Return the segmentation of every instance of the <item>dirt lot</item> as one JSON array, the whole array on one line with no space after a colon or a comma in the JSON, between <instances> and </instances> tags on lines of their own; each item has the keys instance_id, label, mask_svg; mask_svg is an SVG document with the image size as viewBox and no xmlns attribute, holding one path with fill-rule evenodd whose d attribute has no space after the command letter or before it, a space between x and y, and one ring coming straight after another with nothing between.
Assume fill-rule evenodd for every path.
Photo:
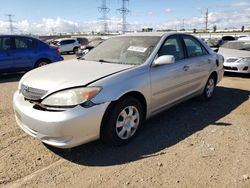
<instances>
[{"instance_id":1,"label":"dirt lot","mask_svg":"<svg viewBox=\"0 0 250 188\"><path fill-rule=\"evenodd\" d=\"M215 96L211 102L205 102L195 99L190 100L164 112L146 122L144 128L135 140L128 145L117 148L112 148L97 141L69 150L56 149L44 145L37 140L27 135L16 126L12 106L12 96L16 88L21 75L13 75L0 78L0 187L109 187L250 187L250 78L234 75L227 75L217 88Z\"/></svg>"}]
</instances>

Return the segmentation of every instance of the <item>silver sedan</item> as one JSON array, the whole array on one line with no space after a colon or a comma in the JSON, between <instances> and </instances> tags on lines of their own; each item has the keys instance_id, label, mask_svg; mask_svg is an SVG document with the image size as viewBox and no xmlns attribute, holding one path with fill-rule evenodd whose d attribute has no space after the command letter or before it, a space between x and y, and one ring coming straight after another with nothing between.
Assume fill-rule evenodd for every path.
<instances>
[{"instance_id":1,"label":"silver sedan","mask_svg":"<svg viewBox=\"0 0 250 188\"><path fill-rule=\"evenodd\" d=\"M140 128L145 120L166 109L180 102L200 95L206 100L212 99L216 84L223 78L223 57L213 52L208 46L198 39L190 35L175 33L168 34L158 33L140 33L114 37L109 39L91 51L80 60L67 61L49 65L33 70L25 74L19 84L18 90L14 95L14 109L17 123L25 132L47 144L62 148L71 148L100 138L107 143L113 145L119 145L127 143L136 136Z\"/></svg>"},{"instance_id":2,"label":"silver sedan","mask_svg":"<svg viewBox=\"0 0 250 188\"><path fill-rule=\"evenodd\" d=\"M244 73L249 74L250 72L250 41L245 41L239 40L241 41L234 41L228 42L221 46L219 49L218 53L222 54L223 55L225 59L224 66L225 71L228 72Z\"/></svg>"}]
</instances>

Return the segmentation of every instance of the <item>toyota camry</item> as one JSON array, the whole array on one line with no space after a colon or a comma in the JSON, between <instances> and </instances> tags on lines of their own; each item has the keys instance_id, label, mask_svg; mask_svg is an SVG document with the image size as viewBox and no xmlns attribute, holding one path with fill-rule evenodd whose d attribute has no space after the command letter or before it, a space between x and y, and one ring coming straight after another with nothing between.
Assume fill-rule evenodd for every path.
<instances>
[{"instance_id":1,"label":"toyota camry","mask_svg":"<svg viewBox=\"0 0 250 188\"><path fill-rule=\"evenodd\" d=\"M95 48L79 60L65 61L59 64L52 64L27 72L20 81L18 89L15 93L13 98L15 115L17 123L25 132L49 145L61 148L71 148L100 138L105 142L112 145L121 145L127 143L137 135L145 120L166 109L178 103L196 96L200 96L206 100L210 100L213 96L216 84L223 78L223 57L215 53L205 44L194 36L178 33L137 33L120 36L112 37Z\"/></svg>"}]
</instances>

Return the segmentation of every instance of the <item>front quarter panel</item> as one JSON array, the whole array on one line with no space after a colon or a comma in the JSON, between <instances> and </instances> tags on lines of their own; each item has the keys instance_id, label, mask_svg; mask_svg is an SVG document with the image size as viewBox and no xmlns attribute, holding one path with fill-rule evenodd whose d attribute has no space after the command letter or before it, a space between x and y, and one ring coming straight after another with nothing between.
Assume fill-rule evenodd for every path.
<instances>
[{"instance_id":1,"label":"front quarter panel","mask_svg":"<svg viewBox=\"0 0 250 188\"><path fill-rule=\"evenodd\" d=\"M140 93L144 96L147 103L147 112L149 112L149 110L151 102L150 91L151 91L150 84L149 67L148 67L144 65L144 66L135 67L108 77L99 81L96 82L88 86L101 86L102 90L96 97L92 99L92 102L98 104L102 103L115 101L119 99L124 95L130 92L131 92L135 91Z\"/></svg>"}]
</instances>

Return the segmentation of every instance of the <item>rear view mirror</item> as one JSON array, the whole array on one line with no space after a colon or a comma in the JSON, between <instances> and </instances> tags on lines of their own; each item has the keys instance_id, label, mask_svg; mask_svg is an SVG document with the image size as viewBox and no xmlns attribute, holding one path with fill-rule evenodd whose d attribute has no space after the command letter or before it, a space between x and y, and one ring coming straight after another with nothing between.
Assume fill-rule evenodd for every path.
<instances>
[{"instance_id":1,"label":"rear view mirror","mask_svg":"<svg viewBox=\"0 0 250 188\"><path fill-rule=\"evenodd\" d=\"M164 55L159 57L154 61L154 65L156 66L168 64L172 64L175 63L175 59L174 56L170 55Z\"/></svg>"}]
</instances>

